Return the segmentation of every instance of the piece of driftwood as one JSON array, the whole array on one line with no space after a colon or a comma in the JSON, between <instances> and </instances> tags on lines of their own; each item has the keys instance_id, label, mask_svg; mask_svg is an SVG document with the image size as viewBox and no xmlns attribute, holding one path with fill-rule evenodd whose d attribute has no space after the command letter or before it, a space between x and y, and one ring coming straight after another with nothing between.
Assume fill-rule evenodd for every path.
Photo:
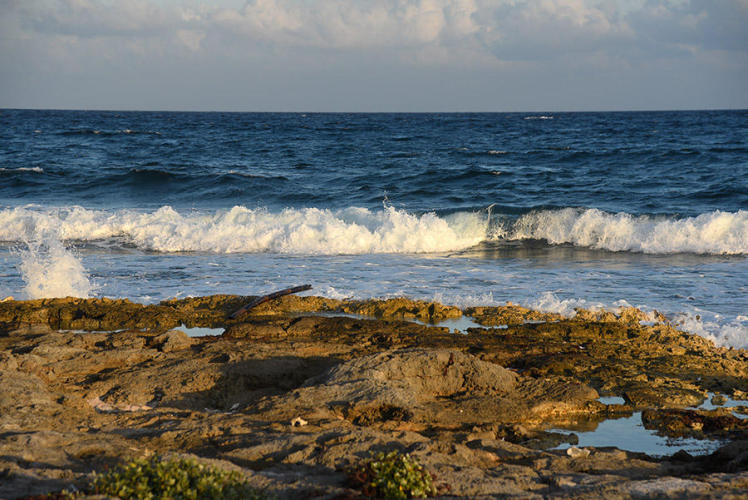
<instances>
[{"instance_id":1,"label":"piece of driftwood","mask_svg":"<svg viewBox=\"0 0 748 500\"><path fill-rule=\"evenodd\" d=\"M253 300L248 304L239 309L230 315L229 318L234 319L240 315L261 304L271 300L282 296L300 292L309 290L313 287L307 284L278 291L259 297Z\"/></svg>"}]
</instances>

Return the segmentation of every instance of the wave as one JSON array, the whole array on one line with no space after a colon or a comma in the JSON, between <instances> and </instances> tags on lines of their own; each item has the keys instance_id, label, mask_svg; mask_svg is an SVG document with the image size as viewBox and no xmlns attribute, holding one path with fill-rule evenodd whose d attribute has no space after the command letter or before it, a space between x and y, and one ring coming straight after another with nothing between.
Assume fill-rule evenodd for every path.
<instances>
[{"instance_id":1,"label":"wave","mask_svg":"<svg viewBox=\"0 0 748 500\"><path fill-rule=\"evenodd\" d=\"M681 330L701 336L710 340L719 346L739 348L740 349L748 349L748 317L742 316L738 316L735 318L718 318L705 318L702 314L690 313L679 313L674 315L672 321L675 326Z\"/></svg>"},{"instance_id":2,"label":"wave","mask_svg":"<svg viewBox=\"0 0 748 500\"><path fill-rule=\"evenodd\" d=\"M39 211L28 207L0 210L0 241L34 240L41 233L56 231L61 240L89 241L116 238L144 250L163 252L193 251L223 253L266 253L331 255L340 254L393 253L436 253L460 250L476 245L486 237L487 218L476 213L458 213L443 217L428 213L418 216L390 207L377 211L354 207L341 210L331 210L314 208L287 209L278 213L238 206L212 214L200 213L181 214L166 205L153 213L140 213L126 210L114 212L90 210L79 207L64 209Z\"/></svg>"},{"instance_id":3,"label":"wave","mask_svg":"<svg viewBox=\"0 0 748 500\"><path fill-rule=\"evenodd\" d=\"M117 130L103 130L83 128L81 129L74 129L58 132L58 135L67 136L85 136L89 135L112 136L125 134L126 135L162 135L162 132L154 131L125 129Z\"/></svg>"},{"instance_id":4,"label":"wave","mask_svg":"<svg viewBox=\"0 0 748 500\"><path fill-rule=\"evenodd\" d=\"M572 244L577 246L614 251L625 251L655 254L688 253L733 255L748 254L748 211L728 212L714 211L694 217L678 218L659 216L635 216L625 213L614 214L595 209L582 209L566 208L561 210L532 212L522 216L508 227L500 225L494 229L494 238L507 240L540 239L552 244Z\"/></svg>"},{"instance_id":5,"label":"wave","mask_svg":"<svg viewBox=\"0 0 748 500\"><path fill-rule=\"evenodd\" d=\"M728 212L716 211L686 218L659 216L636 216L625 213L610 213L595 209L570 208L535 211L517 216L494 214L490 219L486 210L462 211L445 214L428 213L417 215L388 206L380 210L353 207L337 210L315 208L287 209L278 212L236 206L229 210L180 213L167 205L153 212L91 210L79 207L48 209L31 206L0 210L0 241L13 242L33 240L45 232L56 231L60 239L78 241L115 240L146 251L169 252L260 253L334 255L342 254L427 253L456 252L472 248L484 242L499 244L530 240L552 245L568 244L594 249L659 254L687 253L721 255L748 255L748 211Z\"/></svg>"},{"instance_id":6,"label":"wave","mask_svg":"<svg viewBox=\"0 0 748 500\"><path fill-rule=\"evenodd\" d=\"M23 290L24 297L30 299L72 296L86 298L91 296L95 289L80 259L57 238L53 231L43 231L32 240L25 242L27 249L19 251L21 259L19 269L22 278L26 285Z\"/></svg>"},{"instance_id":7,"label":"wave","mask_svg":"<svg viewBox=\"0 0 748 500\"><path fill-rule=\"evenodd\" d=\"M511 152L504 150L493 149L487 150L470 150L467 148L460 148L457 150L461 155L469 157L498 156L507 155Z\"/></svg>"},{"instance_id":8,"label":"wave","mask_svg":"<svg viewBox=\"0 0 748 500\"><path fill-rule=\"evenodd\" d=\"M44 173L44 169L40 167L24 167L10 168L0 167L0 171L5 172L25 172Z\"/></svg>"},{"instance_id":9,"label":"wave","mask_svg":"<svg viewBox=\"0 0 748 500\"><path fill-rule=\"evenodd\" d=\"M703 310L700 314L693 312L685 312L671 313L667 315L674 326L679 329L709 339L719 346L732 347L743 349L748 348L748 317L742 315L732 318L713 313L705 314ZM552 292L546 291L535 299L526 304L529 308L544 312L557 313L567 317L575 317L578 308L599 311L607 310L619 315L622 307L633 307L625 300L616 301L612 306L598 302L591 302L580 298L560 299ZM657 318L654 310L645 306L636 306L645 313L648 321L655 322Z\"/></svg>"}]
</instances>

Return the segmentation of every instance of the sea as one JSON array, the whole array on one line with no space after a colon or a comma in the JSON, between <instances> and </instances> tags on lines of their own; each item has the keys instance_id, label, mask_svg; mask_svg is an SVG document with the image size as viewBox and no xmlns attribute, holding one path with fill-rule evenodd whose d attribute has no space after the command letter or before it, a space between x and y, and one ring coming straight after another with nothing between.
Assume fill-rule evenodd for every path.
<instances>
[{"instance_id":1,"label":"sea","mask_svg":"<svg viewBox=\"0 0 748 500\"><path fill-rule=\"evenodd\" d=\"M723 346L748 348L748 110L715 111L560 113L271 113L78 111L0 109L0 297L23 299L66 296L127 298L149 304L169 298L217 294L259 295L302 284L312 284L311 294L337 298L384 298L402 296L463 306L516 304L573 316L576 308L617 310L627 305L661 312L682 329L706 337Z\"/></svg>"}]
</instances>

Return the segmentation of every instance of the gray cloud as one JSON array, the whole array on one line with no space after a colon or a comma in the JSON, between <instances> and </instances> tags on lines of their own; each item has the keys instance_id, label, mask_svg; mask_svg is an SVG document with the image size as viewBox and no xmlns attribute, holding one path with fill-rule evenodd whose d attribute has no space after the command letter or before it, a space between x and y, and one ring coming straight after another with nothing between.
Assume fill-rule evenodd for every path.
<instances>
[{"instance_id":1,"label":"gray cloud","mask_svg":"<svg viewBox=\"0 0 748 500\"><path fill-rule=\"evenodd\" d=\"M643 38L659 43L692 47L710 50L747 51L748 47L748 2L736 1L692 0L686 3L673 5L669 2L662 0L651 0L640 10L631 14L631 24Z\"/></svg>"},{"instance_id":2,"label":"gray cloud","mask_svg":"<svg viewBox=\"0 0 748 500\"><path fill-rule=\"evenodd\" d=\"M614 1L570 0L385 0L377 2L358 2L350 0L305 1L301 0L252 0L239 7L184 2L158 3L147 0L129 0L125 2L105 2L94 0L53 0L24 2L5 0L5 10L15 11L19 25L30 32L42 35L64 35L85 38L126 38L151 37L185 43L194 50L206 34L229 33L248 48L255 45L357 51L392 49L482 47L499 59L518 60L556 57L559 53L588 52L644 43L651 48L670 45L686 45L711 50L747 50L748 8L744 0L674 2L663 0L651 0L637 9L623 12Z\"/></svg>"},{"instance_id":3,"label":"gray cloud","mask_svg":"<svg viewBox=\"0 0 748 500\"><path fill-rule=\"evenodd\" d=\"M385 0L374 2L351 0L265 0L209 2L205 0L129 0L125 2L94 0L0 0L0 64L9 69L0 76L0 106L56 99L90 79L105 80L114 90L94 93L107 103L126 74L131 87L119 95L130 96L124 106L138 101L134 88L169 101L177 95L188 101L167 105L181 107L214 101L257 109L266 103L219 76L228 74L253 88L274 90L273 101L295 102L297 97L354 108L360 88L343 92L343 87L360 86L379 100L364 103L364 108L406 108L416 101L425 108L438 107L451 97L454 108L477 108L482 101L493 109L516 102L539 102L569 107L606 106L606 91L616 106L638 106L628 89L615 89L623 82L671 102L673 84L698 71L710 77L683 90L683 100L698 99L705 106L748 102L747 92L738 90L748 75L748 0L647 0L636 3L620 0ZM517 94L513 101L502 97L498 87ZM585 102L585 96L597 96L595 102ZM57 85L45 91L45 82ZM168 86L182 86L184 93Z\"/></svg>"}]
</instances>

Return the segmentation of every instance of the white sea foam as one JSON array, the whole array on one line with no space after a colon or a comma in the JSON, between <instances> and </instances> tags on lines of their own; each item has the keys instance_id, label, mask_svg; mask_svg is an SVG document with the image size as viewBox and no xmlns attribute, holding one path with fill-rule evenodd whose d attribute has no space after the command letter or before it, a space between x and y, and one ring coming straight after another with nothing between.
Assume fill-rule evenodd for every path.
<instances>
[{"instance_id":1,"label":"white sea foam","mask_svg":"<svg viewBox=\"0 0 748 500\"><path fill-rule=\"evenodd\" d=\"M687 313L681 313L674 315L672 320L675 326L682 330L699 335L711 340L717 345L738 348L748 348L748 319L743 316L737 316L734 320L721 322L714 318L706 318L703 314Z\"/></svg>"},{"instance_id":2,"label":"white sea foam","mask_svg":"<svg viewBox=\"0 0 748 500\"><path fill-rule=\"evenodd\" d=\"M255 252L328 255L378 253L435 253L459 250L473 246L485 239L487 221L485 215L474 213L459 213L444 217L429 213L418 216L390 207L377 211L354 207L337 211L313 208L301 209L287 209L277 213L237 206L228 211L181 214L167 206L149 214L130 211L107 212L77 208L41 211L23 207L0 211L0 240L11 241L30 239L43 232L56 231L63 240L97 240L115 237L124 238L139 248L164 252L198 251L222 253Z\"/></svg>"},{"instance_id":3,"label":"white sea foam","mask_svg":"<svg viewBox=\"0 0 748 500\"><path fill-rule=\"evenodd\" d=\"M10 168L0 167L0 171L26 171L38 173L44 173L44 172L43 168L39 167L26 167Z\"/></svg>"},{"instance_id":4,"label":"white sea foam","mask_svg":"<svg viewBox=\"0 0 748 500\"><path fill-rule=\"evenodd\" d=\"M630 251L657 254L681 253L722 254L748 254L748 211L728 212L716 211L681 219L666 217L635 216L625 213L612 214L595 209L584 210L568 208L563 210L534 212L521 217L503 237L514 240L527 239L544 239L553 244L569 243L579 246L617 251Z\"/></svg>"},{"instance_id":5,"label":"white sea foam","mask_svg":"<svg viewBox=\"0 0 748 500\"><path fill-rule=\"evenodd\" d=\"M748 317L740 315L731 320L712 313L705 314L702 310L700 314L693 312L680 312L667 315L674 326L680 330L707 338L719 346L739 348L748 348ZM632 307L626 300L620 300L609 306L598 302L589 302L581 298L559 299L553 292L545 292L535 299L526 304L530 308L544 312L557 313L570 318L575 316L577 308L593 310L606 310L618 314L623 307ZM655 310L648 307L640 305L635 306L647 314L647 320L652 323L657 321Z\"/></svg>"},{"instance_id":6,"label":"white sea foam","mask_svg":"<svg viewBox=\"0 0 748 500\"><path fill-rule=\"evenodd\" d=\"M528 307L542 312L553 313L568 317L573 317L576 313L575 309L580 308L592 310L600 310L604 309L603 303L589 302L584 299L577 298L565 299L560 299L552 292L546 291L537 298L530 301L527 305Z\"/></svg>"},{"instance_id":7,"label":"white sea foam","mask_svg":"<svg viewBox=\"0 0 748 500\"><path fill-rule=\"evenodd\" d=\"M529 308L543 312L560 314L560 315L571 318L577 314L577 309L584 309L592 311L609 311L619 315L623 308L635 307L644 312L648 321L656 321L656 314L654 310L646 306L634 306L624 299L620 299L609 305L601 302L589 301L585 299L579 298L560 299L552 291L546 291L536 298L530 301L526 304Z\"/></svg>"},{"instance_id":8,"label":"white sea foam","mask_svg":"<svg viewBox=\"0 0 748 500\"><path fill-rule=\"evenodd\" d=\"M325 255L381 253L436 253L466 249L487 238L513 240L543 239L552 244L570 243L579 246L616 251L630 251L654 254L689 253L739 255L748 253L748 211L728 212L715 211L688 218L634 216L624 213L613 214L594 209L567 209L534 212L523 216L514 222L503 220L487 233L485 213L464 212L441 217L431 213L416 215L389 206L377 211L353 207L340 210L309 208L274 212L237 206L228 211L180 213L167 206L152 212L90 210L79 207L50 210L28 207L0 210L0 241L27 241L44 232L53 232L65 240L97 240L118 237L144 250L164 252L194 251L224 253L239 252Z\"/></svg>"},{"instance_id":9,"label":"white sea foam","mask_svg":"<svg viewBox=\"0 0 748 500\"><path fill-rule=\"evenodd\" d=\"M30 299L74 296L85 298L90 296L94 289L80 260L50 232L38 239L27 243L27 249L20 252L21 256L20 271L25 284L23 291L24 295Z\"/></svg>"}]
</instances>

